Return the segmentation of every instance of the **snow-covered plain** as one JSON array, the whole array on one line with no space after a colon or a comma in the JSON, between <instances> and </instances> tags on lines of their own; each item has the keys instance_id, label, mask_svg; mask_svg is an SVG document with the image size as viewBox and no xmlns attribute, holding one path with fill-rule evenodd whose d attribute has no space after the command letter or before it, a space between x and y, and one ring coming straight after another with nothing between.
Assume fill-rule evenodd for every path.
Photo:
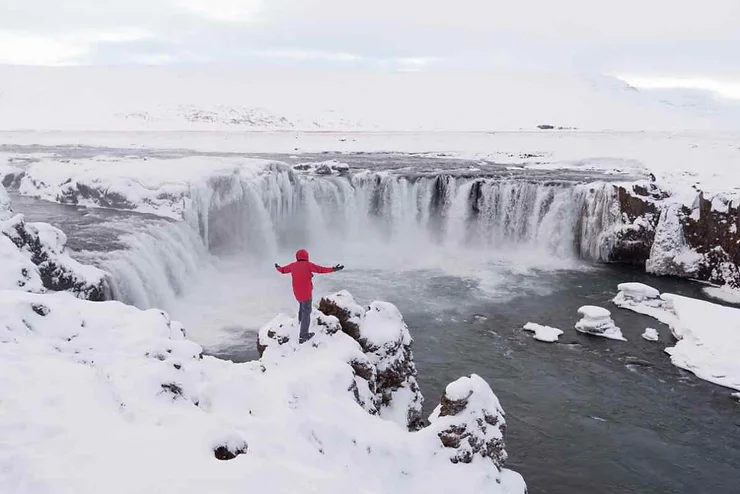
<instances>
[{"instance_id":1,"label":"snow-covered plain","mask_svg":"<svg viewBox=\"0 0 740 494\"><path fill-rule=\"evenodd\" d=\"M726 112L701 112L670 97L637 90L620 80L609 76L535 71L427 71L412 73L275 69L271 68L167 67L68 67L64 68L0 67L0 130L102 130L109 131L142 130L217 131L231 130L410 131L490 131L536 129L538 125L596 130L740 129L740 107L716 99Z\"/></svg>"},{"instance_id":2,"label":"snow-covered plain","mask_svg":"<svg viewBox=\"0 0 740 494\"><path fill-rule=\"evenodd\" d=\"M619 286L620 291L613 301L617 306L650 316L669 326L674 337L678 340L675 346L666 348L673 364L693 373L699 378L740 391L740 309L723 306L709 302L673 294L665 294L659 295L657 290L640 284L631 283ZM645 287L641 290L635 290L639 286Z\"/></svg>"}]
</instances>

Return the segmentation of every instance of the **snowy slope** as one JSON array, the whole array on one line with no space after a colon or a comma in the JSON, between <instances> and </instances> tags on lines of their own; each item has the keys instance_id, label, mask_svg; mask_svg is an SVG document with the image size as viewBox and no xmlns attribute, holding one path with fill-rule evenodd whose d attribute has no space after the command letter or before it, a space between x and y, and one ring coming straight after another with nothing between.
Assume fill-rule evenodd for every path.
<instances>
[{"instance_id":1,"label":"snowy slope","mask_svg":"<svg viewBox=\"0 0 740 494\"><path fill-rule=\"evenodd\" d=\"M401 73L293 70L272 68L168 67L74 67L68 68L0 67L0 130L233 130L371 130L396 131L441 130L450 131L531 130L542 124L590 130L656 130L740 128L740 110L718 115L716 111L696 112L635 89L617 79L604 76L541 72L435 72Z\"/></svg>"},{"instance_id":2,"label":"snowy slope","mask_svg":"<svg viewBox=\"0 0 740 494\"><path fill-rule=\"evenodd\" d=\"M62 493L78 494L187 493L217 492L225 494L249 491L268 493L465 493L522 494L526 491L520 475L498 467L506 457L498 424L503 426L503 411L487 384L475 375L447 387L455 409L437 408L430 426L416 433L362 409L352 391L360 379L349 362L364 357L359 344L342 331L328 333L339 324L333 317L323 318L324 327L314 321L315 343L299 346L291 341L268 348L261 360L242 364L202 356L200 346L186 339L181 326L159 310L142 311L116 302L95 303L78 300L67 294L41 295L5 290L0 293L0 436L0 492L17 494ZM443 445L443 438L462 430L465 434L458 446ZM491 446L497 458L486 457L474 439ZM275 320L295 327L297 322L283 316Z\"/></svg>"}]
</instances>

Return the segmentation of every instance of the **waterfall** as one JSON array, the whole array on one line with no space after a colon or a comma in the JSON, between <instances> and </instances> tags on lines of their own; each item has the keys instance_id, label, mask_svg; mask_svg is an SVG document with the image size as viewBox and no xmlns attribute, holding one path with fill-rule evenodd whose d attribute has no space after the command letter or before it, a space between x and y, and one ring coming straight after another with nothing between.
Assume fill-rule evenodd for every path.
<instances>
[{"instance_id":1,"label":"waterfall","mask_svg":"<svg viewBox=\"0 0 740 494\"><path fill-rule=\"evenodd\" d=\"M452 248L461 247L492 249L514 248L540 250L556 257L578 257L595 260L607 260L609 251L608 232L621 220L613 186L606 183L578 184L555 182L533 182L487 178L460 178L448 175L409 177L380 172L362 172L349 176L322 176L304 175L283 169L276 169L264 175L245 182L218 180L207 184L207 191L198 193L190 218L207 218L205 228L192 221L213 253L236 252L259 257L276 254L279 248L317 247L350 243L431 243Z\"/></svg>"},{"instance_id":2,"label":"waterfall","mask_svg":"<svg viewBox=\"0 0 740 494\"><path fill-rule=\"evenodd\" d=\"M185 222L163 221L154 224L142 231L125 235L120 240L127 248L108 253L100 262L100 267L110 274L109 284L111 291L111 298L145 309L154 307L165 308L185 289L210 256L198 233Z\"/></svg>"},{"instance_id":3,"label":"waterfall","mask_svg":"<svg viewBox=\"0 0 740 494\"><path fill-rule=\"evenodd\" d=\"M349 175L324 176L299 173L284 166L277 166L256 177L244 178L237 175L215 177L191 189L183 222L173 222L133 235L126 240L130 248L102 266L111 273L114 298L142 307L166 307L193 279L199 268L211 254L247 256L259 263L271 262L281 254L302 247L332 255L340 249L346 255L356 248L371 249L381 246L411 246L415 249L434 248L528 251L544 256L567 259L608 260L610 245L610 232L621 220L614 187L607 183L576 184L565 182L543 182L481 177L459 177L443 174L435 176L404 176L388 172L364 171Z\"/></svg>"}]
</instances>

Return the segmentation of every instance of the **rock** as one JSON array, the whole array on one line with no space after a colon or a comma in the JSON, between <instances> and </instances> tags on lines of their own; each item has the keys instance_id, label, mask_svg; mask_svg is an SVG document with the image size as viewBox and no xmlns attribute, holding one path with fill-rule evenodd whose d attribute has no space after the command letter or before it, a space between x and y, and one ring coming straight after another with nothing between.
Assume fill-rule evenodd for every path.
<instances>
[{"instance_id":1,"label":"rock","mask_svg":"<svg viewBox=\"0 0 740 494\"><path fill-rule=\"evenodd\" d=\"M638 197L623 187L617 187L617 197L624 224L622 228L615 231L613 243L608 261L644 266L650 255L650 251L654 240L655 232L659 217L659 211L653 200L647 197ZM645 195L649 195L647 189L644 189Z\"/></svg>"},{"instance_id":2,"label":"rock","mask_svg":"<svg viewBox=\"0 0 740 494\"><path fill-rule=\"evenodd\" d=\"M435 430L443 447L451 450L449 456L451 463L471 463L477 457L489 460L501 471L507 458L504 441L506 426L503 410L498 400L486 382L476 374L469 377L463 377L448 385L439 404L429 419L430 429Z\"/></svg>"},{"instance_id":3,"label":"rock","mask_svg":"<svg viewBox=\"0 0 740 494\"><path fill-rule=\"evenodd\" d=\"M693 209L686 207L682 209L682 223L686 244L694 251L703 257L700 261L696 274L699 279L721 285L727 284L735 288L740 288L740 207L734 207L729 203L725 204L717 198L711 202L700 191Z\"/></svg>"},{"instance_id":4,"label":"rock","mask_svg":"<svg viewBox=\"0 0 740 494\"><path fill-rule=\"evenodd\" d=\"M374 377L376 381L368 380L368 385L374 392L378 410L381 415L403 422L412 430L418 430L422 425L422 413L423 398L417 380L417 373L411 348L413 341L401 314L394 305L386 302L374 302L365 310L357 304L348 292L342 291L321 299L319 306L319 311L338 320L343 332L358 342L369 361L375 369ZM356 373L373 377L373 372L354 362L353 368L357 367Z\"/></svg>"},{"instance_id":5,"label":"rock","mask_svg":"<svg viewBox=\"0 0 740 494\"><path fill-rule=\"evenodd\" d=\"M43 289L55 291L69 291L79 298L95 301L107 300L109 291L105 272L92 266L83 265L70 257L66 251L66 235L60 230L46 223L27 223L22 214L13 214L9 199L4 188L0 186L0 233L12 243L21 255L13 254L19 261L24 256L28 261L17 263L18 272L14 275L18 279L17 288L27 291L43 291L38 285L38 280ZM12 265L6 265L6 269L10 269Z\"/></svg>"},{"instance_id":6,"label":"rock","mask_svg":"<svg viewBox=\"0 0 740 494\"><path fill-rule=\"evenodd\" d=\"M422 413L423 398L417 380L417 373L411 348L413 341L401 314L393 304L382 302L374 302L365 309L356 303L350 293L343 291L322 298L319 303L319 310L314 310L312 316L311 331L335 339L323 341L332 341L339 344L344 337L358 349L353 352L348 352L347 363L351 366L356 380L349 390L361 406L371 414L379 414L412 430L417 430L423 426ZM257 346L261 358L271 346L279 347L297 341L299 328L297 320L281 314L259 330Z\"/></svg>"},{"instance_id":7,"label":"rock","mask_svg":"<svg viewBox=\"0 0 740 494\"><path fill-rule=\"evenodd\" d=\"M248 444L244 439L235 434L234 437L230 437L213 449L214 455L216 459L224 461L231 460L242 454L246 454L248 450Z\"/></svg>"},{"instance_id":8,"label":"rock","mask_svg":"<svg viewBox=\"0 0 740 494\"><path fill-rule=\"evenodd\" d=\"M578 313L582 315L582 319L576 323L575 328L580 332L596 336L599 336L611 339L626 341L621 332L620 328L617 327L611 317L611 313L606 309L600 307L587 305L578 309Z\"/></svg>"},{"instance_id":9,"label":"rock","mask_svg":"<svg viewBox=\"0 0 740 494\"><path fill-rule=\"evenodd\" d=\"M653 328L646 328L643 334L641 335L643 339L647 340L648 341L658 341L659 339L659 334L657 330Z\"/></svg>"},{"instance_id":10,"label":"rock","mask_svg":"<svg viewBox=\"0 0 740 494\"><path fill-rule=\"evenodd\" d=\"M631 188L617 187L617 196L623 220L621 227L614 229L611 236L609 261L646 266L647 271L655 274L694 278L720 285L740 287L740 208L721 196L706 198L703 192L697 189L697 198L691 207L663 201L670 196L658 187L651 176L651 181L634 183Z\"/></svg>"}]
</instances>

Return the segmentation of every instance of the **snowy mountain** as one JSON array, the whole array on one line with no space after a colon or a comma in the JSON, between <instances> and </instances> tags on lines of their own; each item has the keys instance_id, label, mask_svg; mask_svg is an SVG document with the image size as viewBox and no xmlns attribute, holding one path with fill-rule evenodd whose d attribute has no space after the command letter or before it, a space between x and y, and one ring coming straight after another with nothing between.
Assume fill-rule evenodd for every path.
<instances>
[{"instance_id":1,"label":"snowy mountain","mask_svg":"<svg viewBox=\"0 0 740 494\"><path fill-rule=\"evenodd\" d=\"M106 130L267 130L464 131L531 130L543 125L588 130L662 130L740 128L740 108L728 105L726 110L717 111L717 100L703 112L660 93L639 91L618 79L605 76L539 72L370 72L206 67L72 67L56 68L0 66L0 130Z\"/></svg>"}]
</instances>

